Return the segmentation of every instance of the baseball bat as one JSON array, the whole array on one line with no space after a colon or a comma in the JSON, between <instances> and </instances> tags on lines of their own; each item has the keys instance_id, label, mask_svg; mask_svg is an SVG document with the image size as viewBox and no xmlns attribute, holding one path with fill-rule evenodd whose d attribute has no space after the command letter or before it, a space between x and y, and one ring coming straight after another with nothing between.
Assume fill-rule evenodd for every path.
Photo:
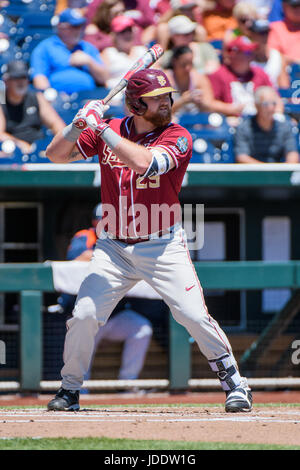
<instances>
[{"instance_id":1,"label":"baseball bat","mask_svg":"<svg viewBox=\"0 0 300 470\"><path fill-rule=\"evenodd\" d=\"M123 89L127 86L128 81L133 74L138 71L148 68L153 64L163 55L164 51L162 47L158 43L149 48L148 50L144 55L137 60L124 76L115 87L110 90L110 91L102 101L105 106L116 94L117 94ZM76 127L84 129L86 125L85 120L81 119L77 121Z\"/></svg>"},{"instance_id":2,"label":"baseball bat","mask_svg":"<svg viewBox=\"0 0 300 470\"><path fill-rule=\"evenodd\" d=\"M120 81L115 87L111 89L107 96L103 99L103 103L106 104L117 94L123 89L127 86L128 81L132 75L138 71L148 68L153 64L163 55L164 51L162 47L158 44L156 44L149 49L142 57L137 60Z\"/></svg>"}]
</instances>

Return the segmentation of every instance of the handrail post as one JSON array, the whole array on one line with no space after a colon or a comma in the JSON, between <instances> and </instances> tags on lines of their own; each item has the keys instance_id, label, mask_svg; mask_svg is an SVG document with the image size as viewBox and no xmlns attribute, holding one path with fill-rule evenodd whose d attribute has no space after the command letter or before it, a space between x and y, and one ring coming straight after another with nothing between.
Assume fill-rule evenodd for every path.
<instances>
[{"instance_id":1,"label":"handrail post","mask_svg":"<svg viewBox=\"0 0 300 470\"><path fill-rule=\"evenodd\" d=\"M39 291L21 291L20 295L21 309L21 369L20 386L22 391L38 391L40 388L40 384L42 373L42 319L41 315L42 299L42 293Z\"/></svg>"},{"instance_id":2,"label":"handrail post","mask_svg":"<svg viewBox=\"0 0 300 470\"><path fill-rule=\"evenodd\" d=\"M189 340L190 336L186 329L181 325L175 321L171 313L169 313L169 386L170 390L188 389L188 382L191 377L191 349Z\"/></svg>"}]
</instances>

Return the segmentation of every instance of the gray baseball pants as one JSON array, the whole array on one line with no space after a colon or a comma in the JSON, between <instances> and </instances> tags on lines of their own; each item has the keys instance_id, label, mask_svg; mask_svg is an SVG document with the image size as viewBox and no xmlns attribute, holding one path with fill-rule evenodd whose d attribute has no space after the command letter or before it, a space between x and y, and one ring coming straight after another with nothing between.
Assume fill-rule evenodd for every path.
<instances>
[{"instance_id":1,"label":"gray baseball pants","mask_svg":"<svg viewBox=\"0 0 300 470\"><path fill-rule=\"evenodd\" d=\"M182 227L177 224L171 234L156 239L134 244L128 244L109 238L98 240L90 265L89 273L80 287L73 313L73 317L68 320L64 352L64 366L61 371L63 388L69 390L78 390L82 385L84 375L88 370L93 353L95 337L100 325L104 325L117 304L135 283L143 279L155 289L169 307L174 319L179 323L184 326L197 343L200 350L209 361L214 361L219 358L229 354L234 364L230 343L225 334L214 319L209 314L206 307L201 286L188 251L185 233Z\"/></svg>"},{"instance_id":2,"label":"gray baseball pants","mask_svg":"<svg viewBox=\"0 0 300 470\"><path fill-rule=\"evenodd\" d=\"M132 380L137 379L143 367L146 355L152 335L152 327L150 321L146 318L133 310L127 308L119 312L109 319L106 324L100 327L96 336L93 354L89 369L84 378L86 380L90 379L92 365L93 359L98 347L102 340L107 340L113 342L124 342L122 353L121 364L118 376L118 380Z\"/></svg>"}]
</instances>

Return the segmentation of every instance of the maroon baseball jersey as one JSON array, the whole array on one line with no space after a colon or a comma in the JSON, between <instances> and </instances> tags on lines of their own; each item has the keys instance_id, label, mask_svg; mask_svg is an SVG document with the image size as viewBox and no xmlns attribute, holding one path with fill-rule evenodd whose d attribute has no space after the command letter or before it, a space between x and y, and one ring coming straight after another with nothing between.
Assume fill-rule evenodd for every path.
<instances>
[{"instance_id":1,"label":"maroon baseball jersey","mask_svg":"<svg viewBox=\"0 0 300 470\"><path fill-rule=\"evenodd\" d=\"M161 231L175 224L181 218L178 196L187 167L192 154L192 138L188 131L181 126L173 123L143 134L136 134L133 117L126 117L122 119L113 119L109 121L110 127L121 136L140 145L147 147L159 147L166 150L175 162L175 167L166 174L144 178L128 167L115 156L113 152L90 128L82 132L77 142L77 147L85 159L98 154L101 171L101 198L102 204L111 204L114 208L117 222L115 228L112 224L106 230L121 238L134 238ZM170 211L171 206L174 210Z\"/></svg>"}]
</instances>

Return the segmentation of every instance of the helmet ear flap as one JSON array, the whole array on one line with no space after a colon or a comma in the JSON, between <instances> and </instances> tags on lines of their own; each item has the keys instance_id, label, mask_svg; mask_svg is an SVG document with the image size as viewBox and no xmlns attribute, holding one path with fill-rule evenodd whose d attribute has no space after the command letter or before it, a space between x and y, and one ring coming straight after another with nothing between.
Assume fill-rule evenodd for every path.
<instances>
[{"instance_id":1,"label":"helmet ear flap","mask_svg":"<svg viewBox=\"0 0 300 470\"><path fill-rule=\"evenodd\" d=\"M147 106L141 98L138 98L134 100L130 99L129 100L127 96L125 100L128 108L132 113L136 115L141 116L147 111Z\"/></svg>"},{"instance_id":2,"label":"helmet ear flap","mask_svg":"<svg viewBox=\"0 0 300 470\"><path fill-rule=\"evenodd\" d=\"M148 107L144 101L140 98L138 100L140 104L138 112L138 115L142 116L147 111Z\"/></svg>"}]
</instances>

